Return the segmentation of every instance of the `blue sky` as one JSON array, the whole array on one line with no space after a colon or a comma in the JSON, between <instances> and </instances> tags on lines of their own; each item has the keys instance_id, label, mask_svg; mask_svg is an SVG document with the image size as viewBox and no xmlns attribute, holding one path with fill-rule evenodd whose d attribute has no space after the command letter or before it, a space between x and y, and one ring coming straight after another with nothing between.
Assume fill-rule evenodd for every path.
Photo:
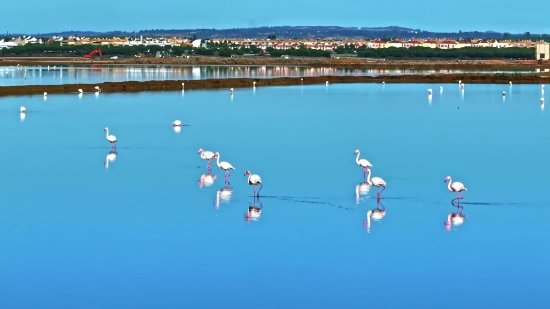
<instances>
[{"instance_id":1,"label":"blue sky","mask_svg":"<svg viewBox=\"0 0 550 309\"><path fill-rule=\"evenodd\" d=\"M277 0L273 1L251 0L210 0L204 1L158 0L149 1L107 0L77 1L71 0L26 0L23 8L18 1L3 1L0 22L0 33L41 33L53 31L78 30L95 30L99 31L114 30L206 28L227 28L257 26L302 25L377 26L388 26L395 25L433 31L486 30L520 33L528 31L532 33L550 33L550 24L547 17L550 10L550 1L465 0L457 1L426 0L418 1L403 0L375 1L342 0L334 1L304 0Z\"/></svg>"}]
</instances>

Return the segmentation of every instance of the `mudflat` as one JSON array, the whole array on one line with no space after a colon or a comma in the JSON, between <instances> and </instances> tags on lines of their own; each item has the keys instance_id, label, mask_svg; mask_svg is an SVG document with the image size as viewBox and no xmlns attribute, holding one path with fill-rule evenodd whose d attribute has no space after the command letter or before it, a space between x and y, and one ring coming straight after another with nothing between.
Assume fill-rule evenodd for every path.
<instances>
[{"instance_id":1,"label":"mudflat","mask_svg":"<svg viewBox=\"0 0 550 309\"><path fill-rule=\"evenodd\" d=\"M535 60L441 60L437 59L421 60L400 60L335 58L313 58L309 57L299 58L251 57L237 57L233 58L223 57L195 56L189 56L189 58L184 57L178 58L173 57L167 58L123 58L112 60L107 57L100 59L86 59L82 57L0 57L0 66L13 65L98 65L106 64L129 65L228 65L250 66L262 65L329 67L358 67L381 68L400 68L407 69L422 68L477 69L503 69L550 68L550 61L539 63Z\"/></svg>"},{"instance_id":2,"label":"mudflat","mask_svg":"<svg viewBox=\"0 0 550 309\"><path fill-rule=\"evenodd\" d=\"M382 76L322 76L297 78L291 77L269 78L256 79L250 78L208 79L200 80L182 80L148 81L140 82L136 81L114 82L108 82L97 84L36 85L16 86L10 86L0 87L0 96L41 94L45 91L49 94L58 93L77 93L79 88L86 92L94 92L97 86L104 92L112 93L117 92L162 91L183 89L182 82L185 90L202 89L240 88L253 87L253 81L257 87L271 86L325 84L328 80L329 84L338 83L420 83L435 84L456 83L460 80L466 84L506 84L511 81L515 84L546 84L550 79L550 73L532 74L505 74L465 73L461 74L402 75Z\"/></svg>"}]
</instances>

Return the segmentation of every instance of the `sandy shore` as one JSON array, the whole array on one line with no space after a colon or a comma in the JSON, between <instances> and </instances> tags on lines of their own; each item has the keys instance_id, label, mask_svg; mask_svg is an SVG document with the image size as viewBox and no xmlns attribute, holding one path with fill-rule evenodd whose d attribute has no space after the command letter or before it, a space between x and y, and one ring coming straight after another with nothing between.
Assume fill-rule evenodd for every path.
<instances>
[{"instance_id":1,"label":"sandy shore","mask_svg":"<svg viewBox=\"0 0 550 309\"><path fill-rule=\"evenodd\" d=\"M119 82L109 82L98 84L39 85L33 86L10 86L0 87L0 96L41 94L45 91L49 94L62 93L77 93L79 88L86 92L95 92L95 86L99 86L105 93L124 92L157 91L182 90L182 83L185 83L185 90L203 89L238 88L250 88L256 80L256 87L271 86L300 85L323 84L327 81L332 84L339 83L420 83L435 84L456 83L460 80L466 84L508 84L510 80L515 84L542 84L549 83L550 73L544 74L450 74L379 76L375 77L369 76L324 76L312 77L296 78L285 77L265 79L237 78L223 79L188 80L154 81L139 82L135 81Z\"/></svg>"},{"instance_id":2,"label":"sandy shore","mask_svg":"<svg viewBox=\"0 0 550 309\"><path fill-rule=\"evenodd\" d=\"M129 65L238 65L246 66L251 65L301 66L324 67L351 67L386 68L419 69L423 68L446 69L519 69L550 68L550 62L538 64L536 60L464 60L460 61L452 60L390 60L390 61L354 59L312 58L293 58L289 59L264 57L243 57L235 58L190 56L190 58L123 58L115 60L111 60L107 57L92 60L78 57L0 57L0 66L13 65L96 65L108 64Z\"/></svg>"}]
</instances>

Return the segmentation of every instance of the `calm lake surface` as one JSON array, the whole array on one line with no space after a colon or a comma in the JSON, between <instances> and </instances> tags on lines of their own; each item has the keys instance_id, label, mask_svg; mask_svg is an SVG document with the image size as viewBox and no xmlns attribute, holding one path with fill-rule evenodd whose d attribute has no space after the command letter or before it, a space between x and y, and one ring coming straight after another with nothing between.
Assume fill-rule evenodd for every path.
<instances>
[{"instance_id":1,"label":"calm lake surface","mask_svg":"<svg viewBox=\"0 0 550 309\"><path fill-rule=\"evenodd\" d=\"M366 76L389 75L418 74L443 74L473 72L501 72L534 73L537 69L529 70L460 70L444 69L432 70L422 69L418 70L412 69L405 70L401 69L374 69L358 68L360 69L325 67L317 68L293 66L174 66L162 65L140 66L105 65L95 65L91 66L63 66L51 67L45 66L12 67L0 66L0 86L29 85L36 85L93 83L129 81L168 80L179 80L221 78L238 78L242 77L255 78L269 78L287 76L297 77L306 76L333 75L361 75Z\"/></svg>"},{"instance_id":2,"label":"calm lake surface","mask_svg":"<svg viewBox=\"0 0 550 309\"><path fill-rule=\"evenodd\" d=\"M463 93L456 84L445 85L441 94L436 86L417 84L333 84L318 86L269 87L237 90L232 97L227 90L120 94L59 95L0 98L0 116L3 177L0 210L0 295L2 308L221 308L398 308L545 308L550 298L547 284L550 271L548 172L550 168L550 124L548 112L540 108L541 86L533 85L466 85ZM355 164L355 149L373 164L372 176L382 177L388 184L381 200L387 215L365 226L366 212L377 208L376 189L363 186L363 169ZM449 203L454 196L442 181L447 175L465 184L464 223L446 230L443 224L456 209ZM233 165L230 187L224 185L223 172L214 163L211 175L197 153L198 148L220 152L220 159ZM261 176L264 186L258 201L243 175L246 169ZM116 159L103 166L111 149L102 129L107 126L119 141ZM247 221L243 218L250 206L263 207L259 219ZM176 118L188 125L177 134L170 125ZM25 120L20 119L19 106L28 108ZM430 86L435 90L430 101L426 92Z\"/></svg>"}]
</instances>

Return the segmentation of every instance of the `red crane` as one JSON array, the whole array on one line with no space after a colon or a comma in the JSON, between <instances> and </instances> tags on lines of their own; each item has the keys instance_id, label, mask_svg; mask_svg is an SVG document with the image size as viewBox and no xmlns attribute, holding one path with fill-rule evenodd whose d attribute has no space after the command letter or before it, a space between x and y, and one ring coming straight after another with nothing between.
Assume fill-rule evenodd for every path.
<instances>
[{"instance_id":1,"label":"red crane","mask_svg":"<svg viewBox=\"0 0 550 309\"><path fill-rule=\"evenodd\" d=\"M84 55L85 58L87 58L91 59L92 57L95 53L99 53L100 58L102 58L102 53L100 49L96 49L98 50L94 50L89 53Z\"/></svg>"}]
</instances>

